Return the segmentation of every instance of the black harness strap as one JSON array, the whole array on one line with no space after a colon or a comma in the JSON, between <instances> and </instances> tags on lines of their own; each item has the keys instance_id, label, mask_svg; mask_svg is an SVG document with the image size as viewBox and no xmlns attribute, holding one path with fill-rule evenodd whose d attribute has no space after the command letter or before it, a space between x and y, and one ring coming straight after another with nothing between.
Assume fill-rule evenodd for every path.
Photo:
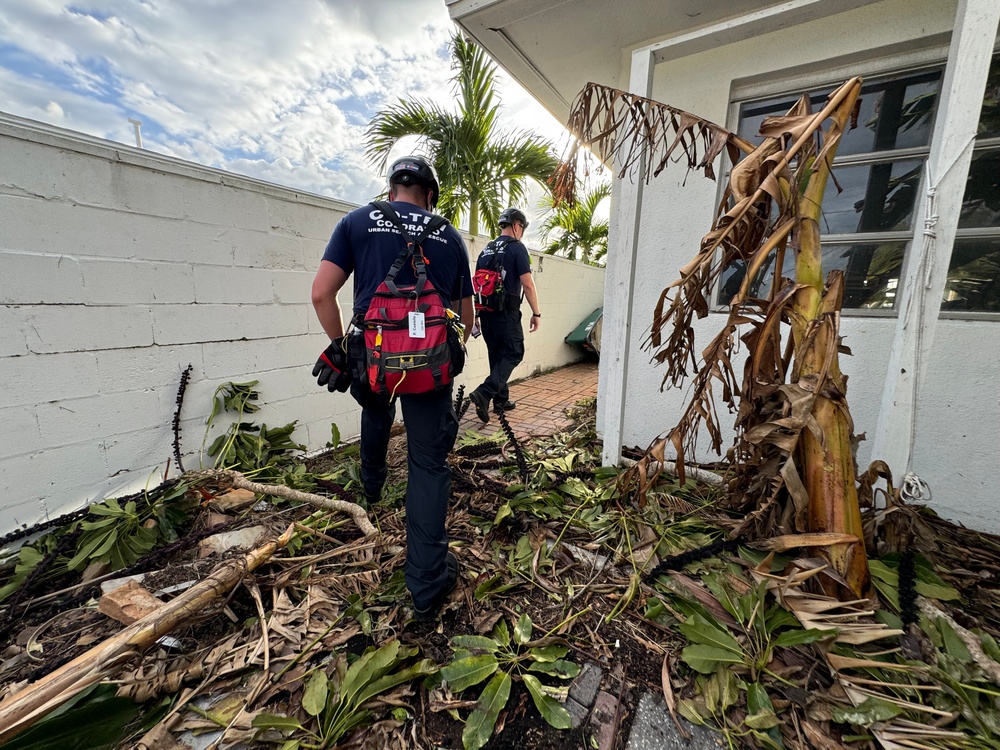
<instances>
[{"instance_id":1,"label":"black harness strap","mask_svg":"<svg viewBox=\"0 0 1000 750\"><path fill-rule=\"evenodd\" d=\"M447 223L446 218L435 214L414 239L402 223L401 219L390 203L383 201L376 201L371 204L376 206L393 224L401 234L405 244L396 260L393 264L384 280L385 285L393 295L400 297L408 297L418 300L427 279L426 265L421 244L434 232ZM395 283L395 278L411 254L413 258L414 268L417 276L415 288L411 294L406 294L400 291Z\"/></svg>"}]
</instances>

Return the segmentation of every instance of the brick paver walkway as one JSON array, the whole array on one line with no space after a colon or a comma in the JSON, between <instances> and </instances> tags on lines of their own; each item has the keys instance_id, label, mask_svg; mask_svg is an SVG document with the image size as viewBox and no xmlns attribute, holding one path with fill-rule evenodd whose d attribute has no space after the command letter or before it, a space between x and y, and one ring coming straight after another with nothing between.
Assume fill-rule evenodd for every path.
<instances>
[{"instance_id":1,"label":"brick paver walkway","mask_svg":"<svg viewBox=\"0 0 1000 750\"><path fill-rule=\"evenodd\" d=\"M508 413L508 420L519 437L550 435L572 424L563 411L582 399L597 396L598 367L596 362L583 362L510 384L510 399L516 403L516 409ZM490 423L483 425L476 415L474 408L470 406L460 424L460 435L467 430L475 430L484 435L489 435L501 429L495 414L491 413ZM469 384L467 388L474 388L476 384Z\"/></svg>"}]
</instances>

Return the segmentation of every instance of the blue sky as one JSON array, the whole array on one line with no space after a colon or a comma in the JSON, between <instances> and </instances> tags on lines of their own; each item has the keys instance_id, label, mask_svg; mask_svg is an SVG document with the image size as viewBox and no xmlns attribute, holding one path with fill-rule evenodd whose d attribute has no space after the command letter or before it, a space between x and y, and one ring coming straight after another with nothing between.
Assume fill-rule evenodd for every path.
<instances>
[{"instance_id":1,"label":"blue sky","mask_svg":"<svg viewBox=\"0 0 1000 750\"><path fill-rule=\"evenodd\" d=\"M9 113L132 145L135 137L127 118L141 119L144 148L359 204L371 199L382 189L383 180L363 158L363 133L373 113L400 98L421 97L450 107L448 40L454 30L442 0L79 0L13 0L0 5L0 109ZM501 90L507 127L535 130L555 140L561 133L560 124L511 80L502 75Z\"/></svg>"}]
</instances>

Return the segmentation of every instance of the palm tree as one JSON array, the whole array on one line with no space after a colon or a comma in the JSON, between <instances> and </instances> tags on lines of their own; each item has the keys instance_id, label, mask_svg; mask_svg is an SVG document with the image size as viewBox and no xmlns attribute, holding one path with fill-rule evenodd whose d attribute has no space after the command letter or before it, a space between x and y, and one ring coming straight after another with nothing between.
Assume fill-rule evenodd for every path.
<instances>
[{"instance_id":1,"label":"palm tree","mask_svg":"<svg viewBox=\"0 0 1000 750\"><path fill-rule=\"evenodd\" d=\"M455 224L467 215L469 234L478 235L481 223L488 227L495 227L500 211L507 205L524 204L527 193L527 177L545 184L558 164L552 145L548 141L525 132L504 130L498 126L500 103L495 90L496 67L483 50L457 33L452 39L454 80L459 106L458 113L447 112L431 102L402 100L376 115L368 127L366 154L379 170L384 170L392 147L405 136L418 136L437 169L441 190L438 209L450 221Z\"/></svg>"},{"instance_id":2,"label":"palm tree","mask_svg":"<svg viewBox=\"0 0 1000 750\"><path fill-rule=\"evenodd\" d=\"M560 255L589 264L601 265L607 251L609 224L607 219L599 221L595 220L595 213L599 205L611 195L611 183L602 183L593 190L586 192L571 205L567 202L560 202L553 206L554 201L549 196L544 200L545 204L553 209L553 213L547 218L541 228L542 237L546 242L554 231L560 230L558 237L549 242L544 252L553 255Z\"/></svg>"}]
</instances>

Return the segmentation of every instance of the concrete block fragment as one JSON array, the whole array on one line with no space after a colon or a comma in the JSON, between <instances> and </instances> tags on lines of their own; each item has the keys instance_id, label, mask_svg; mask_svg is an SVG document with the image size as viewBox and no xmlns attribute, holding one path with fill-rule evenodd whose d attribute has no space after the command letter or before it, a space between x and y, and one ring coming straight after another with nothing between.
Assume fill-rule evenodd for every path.
<instances>
[{"instance_id":1,"label":"concrete block fragment","mask_svg":"<svg viewBox=\"0 0 1000 750\"><path fill-rule=\"evenodd\" d=\"M570 716L571 724L571 729L577 729L585 722L590 712L590 707L582 705L571 698L568 698L563 705L567 710Z\"/></svg>"},{"instance_id":2,"label":"concrete block fragment","mask_svg":"<svg viewBox=\"0 0 1000 750\"><path fill-rule=\"evenodd\" d=\"M7 457L26 454L39 450L42 445L35 408L28 406L18 406L6 408L0 408L0 424L3 428L0 432L0 457Z\"/></svg>"},{"instance_id":3,"label":"concrete block fragment","mask_svg":"<svg viewBox=\"0 0 1000 750\"><path fill-rule=\"evenodd\" d=\"M300 303L309 302L311 298L311 288L314 275L314 271L290 271L276 271L270 275L273 281L274 299L280 303Z\"/></svg>"},{"instance_id":4,"label":"concrete block fragment","mask_svg":"<svg viewBox=\"0 0 1000 750\"><path fill-rule=\"evenodd\" d=\"M618 698L605 691L600 691L596 697L591 715L590 725L593 736L597 742L597 750L612 750L615 746L615 720L619 705Z\"/></svg>"},{"instance_id":5,"label":"concrete block fragment","mask_svg":"<svg viewBox=\"0 0 1000 750\"><path fill-rule=\"evenodd\" d=\"M113 619L126 625L130 625L163 606L163 602L156 598L136 581L130 581L125 584L102 596L98 603L98 610Z\"/></svg>"},{"instance_id":6,"label":"concrete block fragment","mask_svg":"<svg viewBox=\"0 0 1000 750\"><path fill-rule=\"evenodd\" d=\"M81 263L74 257L60 253L47 254L16 252L0 246L3 256L3 273L0 277L0 304L80 303L85 301ZM0 201L0 216L6 206Z\"/></svg>"},{"instance_id":7,"label":"concrete block fragment","mask_svg":"<svg viewBox=\"0 0 1000 750\"><path fill-rule=\"evenodd\" d=\"M660 697L647 693L641 697L628 741L627 750L717 750L723 746L721 735L705 727L694 725L682 718L678 719L692 737L686 739L679 731Z\"/></svg>"},{"instance_id":8,"label":"concrete block fragment","mask_svg":"<svg viewBox=\"0 0 1000 750\"><path fill-rule=\"evenodd\" d=\"M126 307L75 305L45 305L32 308L28 317L26 328L28 346L31 351L37 353L55 353L149 346L153 343L153 335L150 311L147 307Z\"/></svg>"},{"instance_id":9,"label":"concrete block fragment","mask_svg":"<svg viewBox=\"0 0 1000 750\"><path fill-rule=\"evenodd\" d=\"M120 305L182 304L195 301L194 276L191 266L181 263L170 263L137 259L87 259L81 261L87 304Z\"/></svg>"},{"instance_id":10,"label":"concrete block fragment","mask_svg":"<svg viewBox=\"0 0 1000 750\"><path fill-rule=\"evenodd\" d=\"M0 383L17 385L13 387L0 388L0 407L39 404L61 398L81 397L98 391L98 380L96 366L96 355L92 352L64 353L40 355L29 354L24 356L0 358Z\"/></svg>"},{"instance_id":11,"label":"concrete block fragment","mask_svg":"<svg viewBox=\"0 0 1000 750\"><path fill-rule=\"evenodd\" d=\"M210 536L199 543L199 557L207 557L213 554L223 554L232 549L249 550L266 532L266 528L262 526L254 526Z\"/></svg>"},{"instance_id":12,"label":"concrete block fragment","mask_svg":"<svg viewBox=\"0 0 1000 750\"><path fill-rule=\"evenodd\" d=\"M232 304L239 303L271 303L274 295L271 270L260 268L228 267L213 265L197 265L193 267L194 275L195 299L199 304L212 303Z\"/></svg>"}]
</instances>

